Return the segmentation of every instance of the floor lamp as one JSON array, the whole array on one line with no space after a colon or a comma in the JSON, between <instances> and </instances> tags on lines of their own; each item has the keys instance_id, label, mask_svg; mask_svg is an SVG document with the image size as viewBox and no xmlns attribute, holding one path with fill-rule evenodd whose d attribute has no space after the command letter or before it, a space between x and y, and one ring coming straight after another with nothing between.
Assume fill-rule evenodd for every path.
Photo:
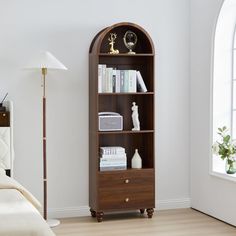
<instances>
[{"instance_id":1,"label":"floor lamp","mask_svg":"<svg viewBox=\"0 0 236 236\"><path fill-rule=\"evenodd\" d=\"M26 68L29 69L40 70L42 74L43 99L43 192L44 210L43 214L44 218L48 223L50 227L54 227L60 224L60 221L55 219L48 219L47 216L47 165L46 144L46 75L48 70L67 70L67 68L49 52L42 52L35 58L34 58Z\"/></svg>"}]
</instances>

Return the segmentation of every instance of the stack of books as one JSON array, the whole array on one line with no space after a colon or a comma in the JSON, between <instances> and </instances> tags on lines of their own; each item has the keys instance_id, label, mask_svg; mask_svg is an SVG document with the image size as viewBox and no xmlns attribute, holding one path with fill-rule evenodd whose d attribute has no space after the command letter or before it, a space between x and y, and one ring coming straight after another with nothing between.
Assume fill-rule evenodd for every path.
<instances>
[{"instance_id":1,"label":"stack of books","mask_svg":"<svg viewBox=\"0 0 236 236\"><path fill-rule=\"evenodd\" d=\"M127 169L127 159L125 151L126 150L122 147L117 147L111 146L109 147L100 147L100 171L120 170L124 170Z\"/></svg>"},{"instance_id":2,"label":"stack of books","mask_svg":"<svg viewBox=\"0 0 236 236\"><path fill-rule=\"evenodd\" d=\"M120 70L113 68L106 67L108 66L104 64L99 64L98 67L98 92L101 93L120 93L125 92L130 93L128 92L134 93L138 91L143 92L147 92L147 89L141 74L140 71L132 70Z\"/></svg>"}]
</instances>

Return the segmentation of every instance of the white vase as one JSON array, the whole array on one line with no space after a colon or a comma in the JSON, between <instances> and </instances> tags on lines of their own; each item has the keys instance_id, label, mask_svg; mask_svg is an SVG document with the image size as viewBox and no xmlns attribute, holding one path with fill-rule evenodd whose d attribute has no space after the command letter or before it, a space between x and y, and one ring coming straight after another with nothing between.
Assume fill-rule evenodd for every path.
<instances>
[{"instance_id":1,"label":"white vase","mask_svg":"<svg viewBox=\"0 0 236 236\"><path fill-rule=\"evenodd\" d=\"M138 149L135 149L135 152L132 158L131 163L131 167L135 169L141 169L142 167L142 160L138 152Z\"/></svg>"}]
</instances>

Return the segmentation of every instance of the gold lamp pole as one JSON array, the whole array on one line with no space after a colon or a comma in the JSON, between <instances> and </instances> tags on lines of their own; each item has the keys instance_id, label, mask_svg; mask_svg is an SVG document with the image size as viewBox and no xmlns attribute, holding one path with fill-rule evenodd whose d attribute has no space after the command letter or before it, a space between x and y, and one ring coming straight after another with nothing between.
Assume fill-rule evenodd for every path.
<instances>
[{"instance_id":1,"label":"gold lamp pole","mask_svg":"<svg viewBox=\"0 0 236 236\"><path fill-rule=\"evenodd\" d=\"M42 83L43 91L43 198L44 204L43 211L44 209L43 215L45 220L46 220L50 227L54 227L60 224L60 221L55 219L48 219L47 214L47 160L46 143L47 145L46 138L46 77L48 70L54 69L55 70L67 70L67 68L49 52L42 52L39 56L32 61L26 68L31 69L40 69L42 74L43 79Z\"/></svg>"}]
</instances>

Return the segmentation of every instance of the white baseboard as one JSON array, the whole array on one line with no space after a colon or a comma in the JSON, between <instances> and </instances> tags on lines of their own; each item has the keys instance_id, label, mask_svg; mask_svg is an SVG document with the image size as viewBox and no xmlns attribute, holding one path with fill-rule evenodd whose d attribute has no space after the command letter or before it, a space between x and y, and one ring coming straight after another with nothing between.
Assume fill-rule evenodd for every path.
<instances>
[{"instance_id":1,"label":"white baseboard","mask_svg":"<svg viewBox=\"0 0 236 236\"><path fill-rule=\"evenodd\" d=\"M180 199L173 199L161 200L157 200L157 205L156 203L157 210L163 210L172 209L189 208L191 207L191 199L189 198L182 198Z\"/></svg>"},{"instance_id":2,"label":"white baseboard","mask_svg":"<svg viewBox=\"0 0 236 236\"><path fill-rule=\"evenodd\" d=\"M78 207L74 207L54 208L49 208L48 211L48 217L51 218L67 218L74 217L89 216L90 214L89 207L87 206L79 206ZM161 200L157 200L157 202L156 206L157 210L177 209L182 208L190 208L191 206L191 202L190 198L184 198L182 199L175 199Z\"/></svg>"},{"instance_id":3,"label":"white baseboard","mask_svg":"<svg viewBox=\"0 0 236 236\"><path fill-rule=\"evenodd\" d=\"M76 207L72 207L56 208L49 208L48 211L48 218L67 218L74 217L89 216L90 214L89 207L87 206L80 206Z\"/></svg>"}]
</instances>

